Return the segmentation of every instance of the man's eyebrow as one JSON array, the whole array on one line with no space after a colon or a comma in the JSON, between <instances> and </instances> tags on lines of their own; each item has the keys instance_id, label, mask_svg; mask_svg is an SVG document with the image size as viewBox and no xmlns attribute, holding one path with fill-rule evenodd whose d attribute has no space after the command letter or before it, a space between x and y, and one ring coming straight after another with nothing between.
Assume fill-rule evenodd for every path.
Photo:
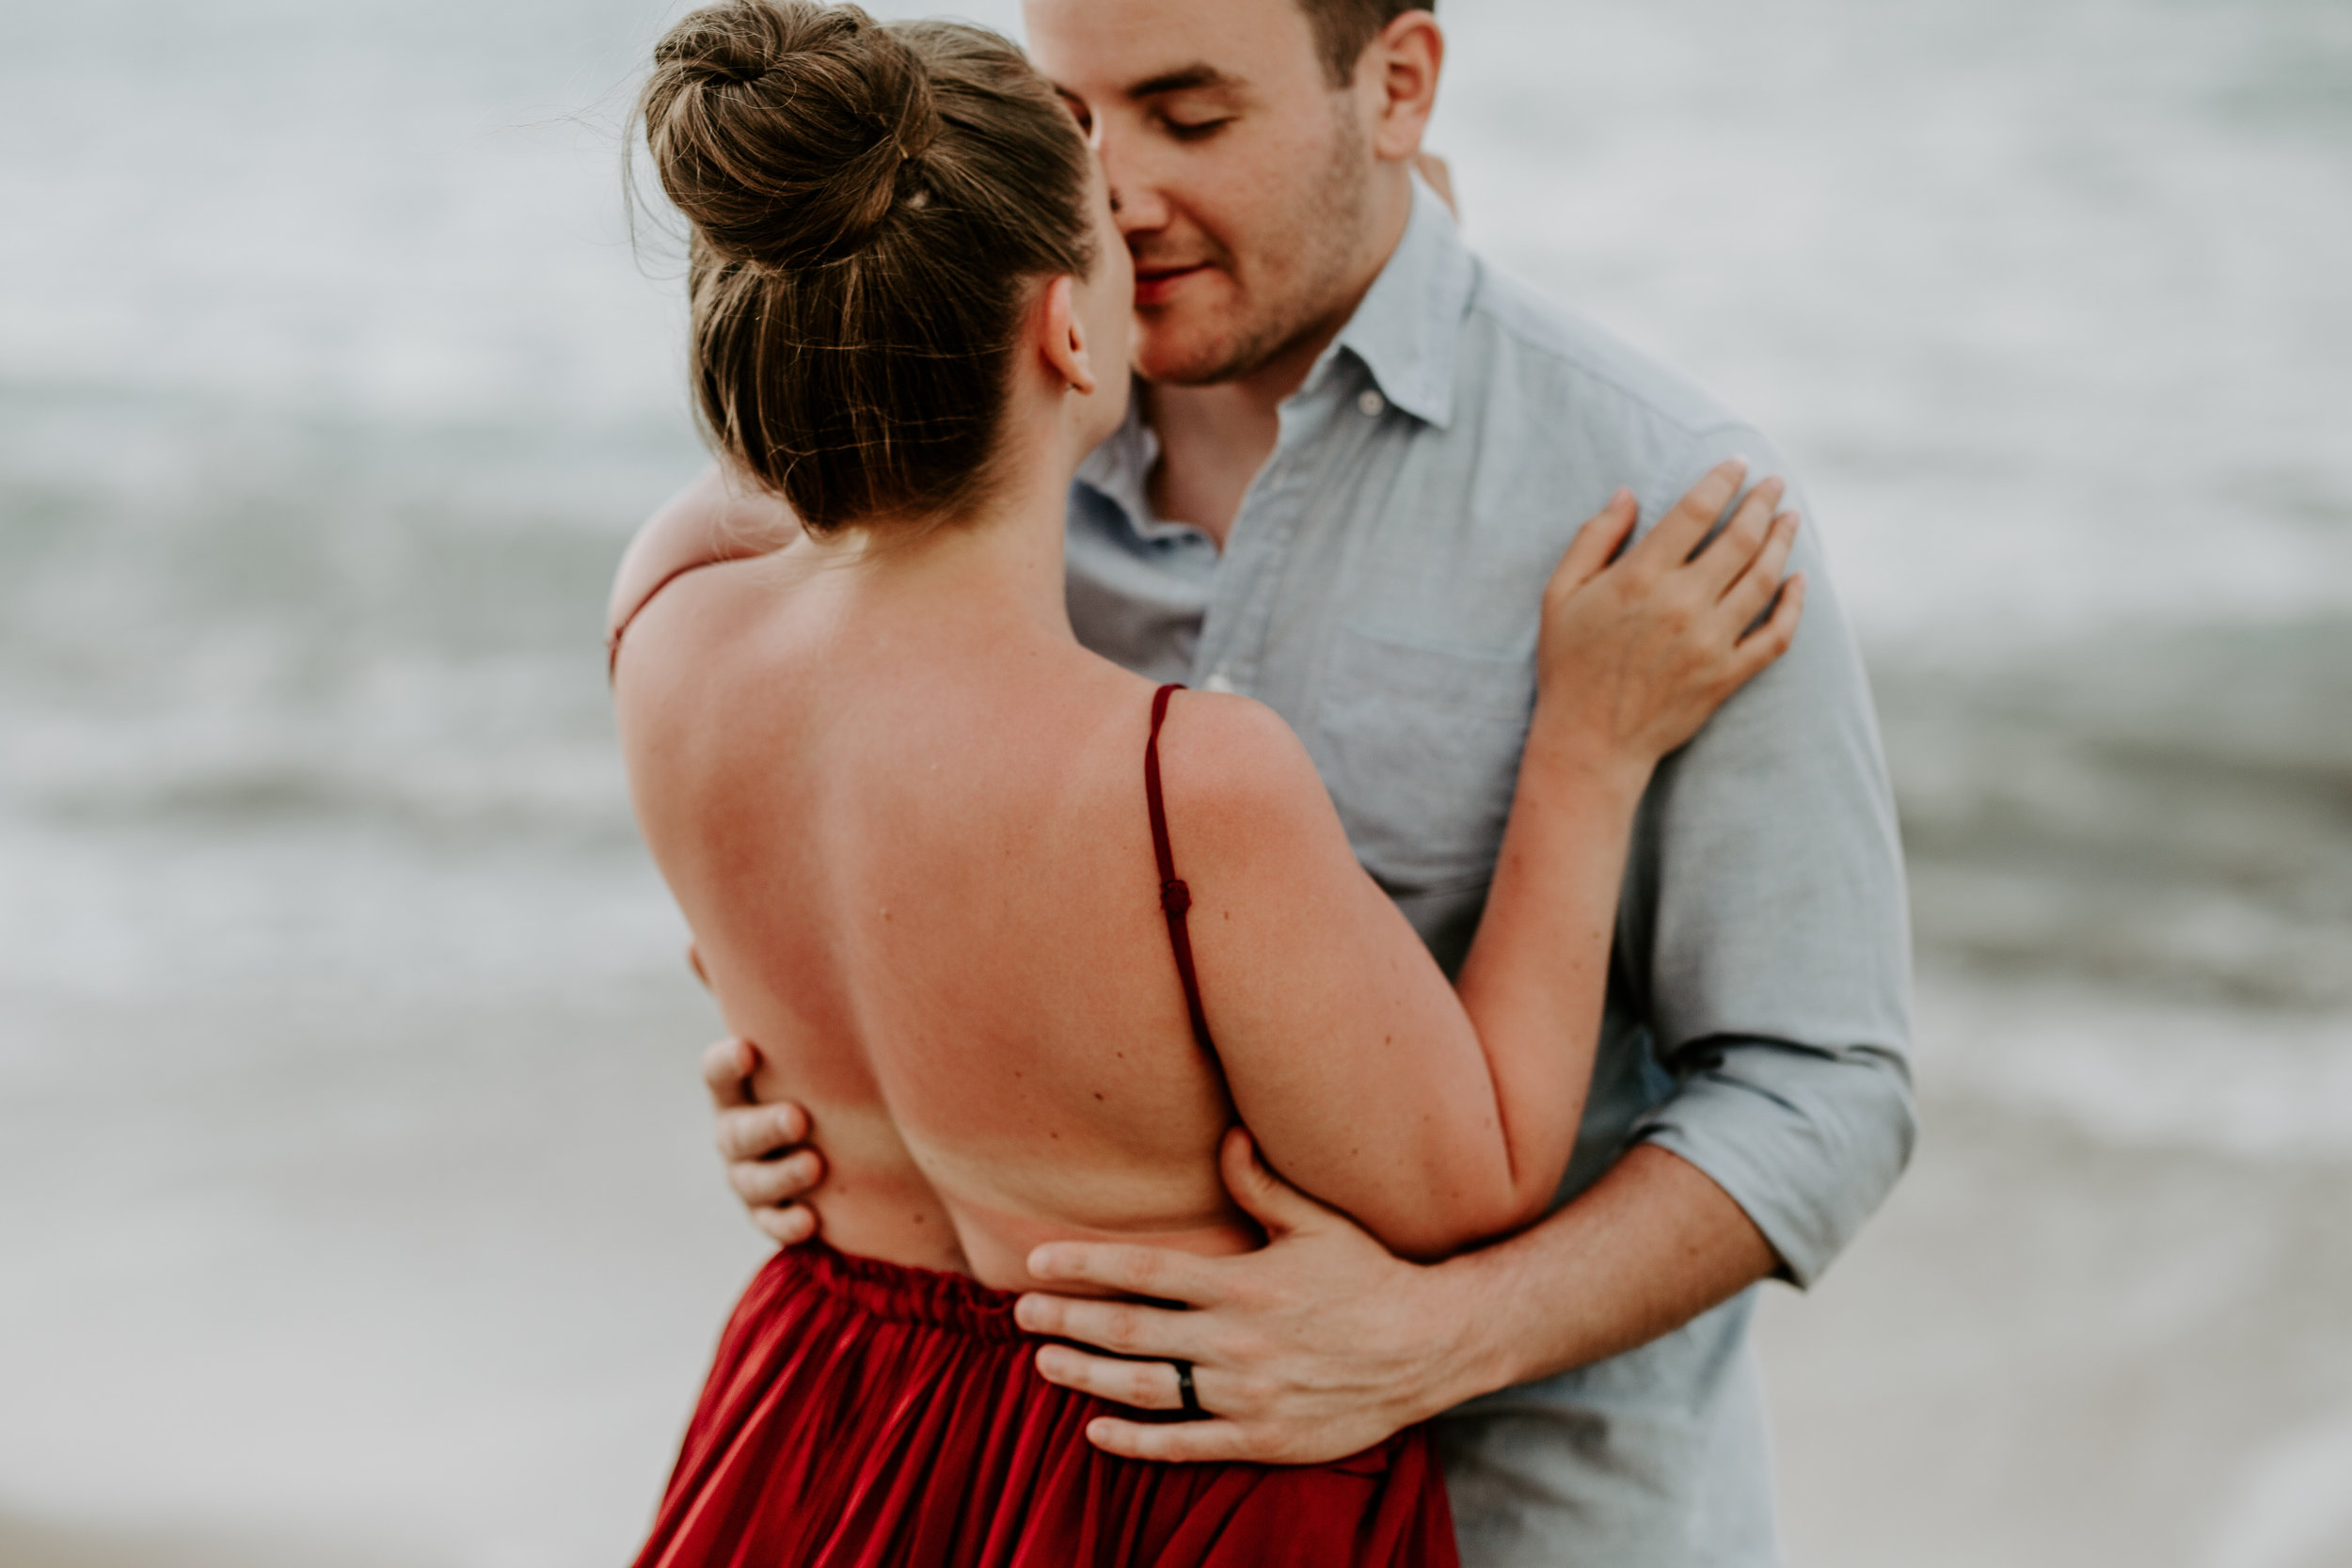
<instances>
[{"instance_id":1,"label":"man's eyebrow","mask_svg":"<svg viewBox=\"0 0 2352 1568\"><path fill-rule=\"evenodd\" d=\"M1200 62L1159 74L1133 85L1125 89L1125 96L1131 100L1141 100L1165 94L1205 89L1232 85L1232 80L1212 65Z\"/></svg>"}]
</instances>

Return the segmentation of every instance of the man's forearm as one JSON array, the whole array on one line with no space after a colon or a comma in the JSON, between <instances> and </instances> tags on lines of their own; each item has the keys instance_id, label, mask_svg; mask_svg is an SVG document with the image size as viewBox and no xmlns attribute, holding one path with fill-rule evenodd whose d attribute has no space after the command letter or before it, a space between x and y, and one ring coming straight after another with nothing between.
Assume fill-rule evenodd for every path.
<instances>
[{"instance_id":1,"label":"man's forearm","mask_svg":"<svg viewBox=\"0 0 2352 1568\"><path fill-rule=\"evenodd\" d=\"M1087 1297L1029 1292L1016 1307L1021 1327L1050 1339L1036 1360L1047 1381L1120 1403L1167 1411L1181 1402L1169 1359L1192 1363L1200 1400L1217 1418L1176 1424L1105 1415L1089 1423L1090 1441L1134 1459L1318 1463L1345 1456L1481 1394L1620 1354L1677 1327L1772 1272L1778 1260L1761 1234L1726 1193L1680 1156L1648 1146L1638 1147L1589 1190L1528 1232L1482 1251L1431 1266L1398 1260L1352 1221L1285 1186L1253 1158L1235 1159L1248 1140L1231 1136L1224 1160L1229 1192L1268 1231L1268 1246L1220 1258L1107 1243L1048 1243L1028 1259L1034 1275L1088 1289Z\"/></svg>"},{"instance_id":2,"label":"man's forearm","mask_svg":"<svg viewBox=\"0 0 2352 1568\"><path fill-rule=\"evenodd\" d=\"M1448 1261L1433 1270L1426 1300L1473 1340L1458 1362L1475 1381L1444 1402L1450 1403L1612 1357L1669 1333L1774 1272L1779 1260L1762 1233L1726 1192L1687 1160L1644 1144L1631 1150L1588 1189L1539 1224L1509 1240Z\"/></svg>"}]
</instances>

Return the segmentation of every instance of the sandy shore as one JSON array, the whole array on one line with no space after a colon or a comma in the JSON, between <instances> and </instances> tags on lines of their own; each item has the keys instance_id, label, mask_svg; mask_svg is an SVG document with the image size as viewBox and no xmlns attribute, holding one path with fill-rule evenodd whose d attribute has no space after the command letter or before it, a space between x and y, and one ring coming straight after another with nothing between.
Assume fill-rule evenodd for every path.
<instances>
[{"instance_id":1,"label":"sandy shore","mask_svg":"<svg viewBox=\"0 0 2352 1568\"><path fill-rule=\"evenodd\" d=\"M196 1520L130 1528L95 1524L32 1523L0 1514L0 1562L10 1568L394 1568L403 1559L355 1541L263 1534L235 1526Z\"/></svg>"},{"instance_id":2,"label":"sandy shore","mask_svg":"<svg viewBox=\"0 0 2352 1568\"><path fill-rule=\"evenodd\" d=\"M691 981L670 987L612 984L564 998L319 1002L246 996L144 1007L0 1000L0 1227L12 1255L0 1291L0 1562L319 1568L534 1568L626 1561L650 1513L719 1324L763 1247L728 1202L712 1157L694 1058L712 1023Z\"/></svg>"},{"instance_id":3,"label":"sandy shore","mask_svg":"<svg viewBox=\"0 0 2352 1568\"><path fill-rule=\"evenodd\" d=\"M1791 1560L1803 1568L2134 1565L2138 1568L2343 1568L2352 1560L2352 1163L2248 1161L2163 1148L2121 1148L2092 1141L2062 1123L1931 1088L1922 1148L1907 1180L1834 1274L1808 1298L1774 1291L1762 1324Z\"/></svg>"}]
</instances>

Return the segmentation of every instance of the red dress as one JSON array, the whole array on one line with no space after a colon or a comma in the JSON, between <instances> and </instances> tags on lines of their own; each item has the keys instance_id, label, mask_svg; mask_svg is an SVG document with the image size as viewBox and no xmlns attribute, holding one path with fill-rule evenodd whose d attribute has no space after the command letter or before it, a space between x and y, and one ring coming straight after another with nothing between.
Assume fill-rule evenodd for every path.
<instances>
[{"instance_id":1,"label":"red dress","mask_svg":"<svg viewBox=\"0 0 2352 1568\"><path fill-rule=\"evenodd\" d=\"M849 1256L816 1242L779 1253L757 1274L727 1325L639 1568L1454 1568L1457 1560L1447 1495L1424 1429L1414 1427L1348 1459L1312 1466L1137 1462L1107 1455L1086 1441L1085 1427L1098 1414L1137 1414L1044 1382L1032 1366L1037 1340L1013 1323L1014 1295L956 1275ZM1155 743L1171 686L1155 695L1146 784L1172 942L1199 1037L1207 1045L1184 926L1188 895L1174 875L1160 800Z\"/></svg>"}]
</instances>

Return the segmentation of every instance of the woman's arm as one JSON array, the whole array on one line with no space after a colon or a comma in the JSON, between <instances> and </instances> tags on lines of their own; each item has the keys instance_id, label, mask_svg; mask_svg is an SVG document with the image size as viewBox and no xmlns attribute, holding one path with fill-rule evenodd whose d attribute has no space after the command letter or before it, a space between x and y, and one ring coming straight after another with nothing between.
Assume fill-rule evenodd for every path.
<instances>
[{"instance_id":1,"label":"woman's arm","mask_svg":"<svg viewBox=\"0 0 2352 1568\"><path fill-rule=\"evenodd\" d=\"M1801 582L1778 594L1795 519L1773 517L1779 487L1761 484L1711 544L1701 545L1739 489L1738 467L1711 472L1644 541L1609 562L1634 525L1631 499L1623 496L1581 532L1545 594L1538 699L1488 904L1455 991L1391 902L1359 867L1306 750L1271 711L1238 699L1188 698L1177 705L1163 740L1180 874L1189 879L1204 1004L1237 1109L1277 1170L1358 1218L1401 1255L1436 1257L1540 1214L1565 1170L1589 1084L1631 817L1656 761L1689 738L1720 702L1785 650L1801 608Z\"/></svg>"},{"instance_id":2,"label":"woman's arm","mask_svg":"<svg viewBox=\"0 0 2352 1568\"><path fill-rule=\"evenodd\" d=\"M696 567L768 553L787 546L802 535L800 526L790 508L781 499L729 475L716 463L656 512L634 536L621 562L608 605L607 641L615 657L627 626L664 585Z\"/></svg>"}]
</instances>

